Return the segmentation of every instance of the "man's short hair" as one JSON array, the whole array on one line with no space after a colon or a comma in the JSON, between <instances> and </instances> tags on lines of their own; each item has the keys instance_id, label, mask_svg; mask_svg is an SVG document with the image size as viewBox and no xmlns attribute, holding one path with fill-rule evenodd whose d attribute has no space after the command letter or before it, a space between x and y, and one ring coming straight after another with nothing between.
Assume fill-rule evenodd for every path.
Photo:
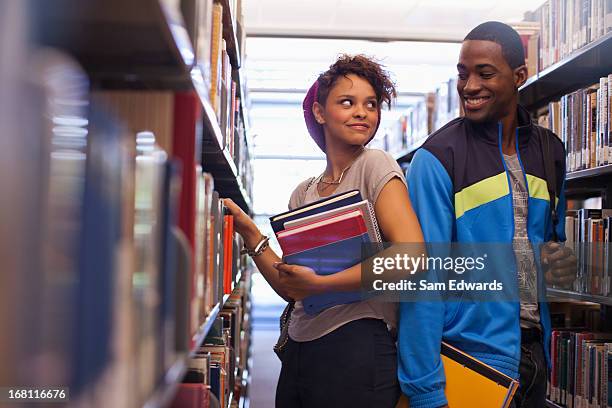
<instances>
[{"instance_id":1,"label":"man's short hair","mask_svg":"<svg viewBox=\"0 0 612 408\"><path fill-rule=\"evenodd\" d=\"M525 64L525 54L522 42L519 34L511 27L503 23L495 21L491 21L480 24L469 32L464 39L464 41L471 40L479 40L495 42L501 46L503 56L511 68L514 69Z\"/></svg>"}]
</instances>

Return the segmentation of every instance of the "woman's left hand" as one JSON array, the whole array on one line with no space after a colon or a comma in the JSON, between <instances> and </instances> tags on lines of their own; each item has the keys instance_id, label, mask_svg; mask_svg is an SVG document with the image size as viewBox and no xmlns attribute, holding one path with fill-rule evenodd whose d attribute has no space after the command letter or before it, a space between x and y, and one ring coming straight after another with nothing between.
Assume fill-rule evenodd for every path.
<instances>
[{"instance_id":1,"label":"woman's left hand","mask_svg":"<svg viewBox=\"0 0 612 408\"><path fill-rule=\"evenodd\" d=\"M279 272L279 281L285 293L294 300L300 301L309 296L319 294L325 292L323 284L324 277L316 274L314 270L304 266L294 265L290 265L283 263L275 263L274 266Z\"/></svg>"}]
</instances>

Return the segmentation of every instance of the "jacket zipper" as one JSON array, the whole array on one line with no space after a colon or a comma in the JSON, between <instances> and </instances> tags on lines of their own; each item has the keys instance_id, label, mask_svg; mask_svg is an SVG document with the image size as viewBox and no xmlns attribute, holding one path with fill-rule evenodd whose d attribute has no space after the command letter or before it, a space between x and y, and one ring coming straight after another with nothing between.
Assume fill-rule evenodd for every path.
<instances>
[{"instance_id":1,"label":"jacket zipper","mask_svg":"<svg viewBox=\"0 0 612 408\"><path fill-rule=\"evenodd\" d=\"M508 169L504 158L502 146L502 126L501 122L498 122L498 145L500 157L507 177L507 181L511 198L511 204L510 208L512 223L511 243L513 242L515 230L514 207L513 197L512 193L513 191L510 177Z\"/></svg>"}]
</instances>

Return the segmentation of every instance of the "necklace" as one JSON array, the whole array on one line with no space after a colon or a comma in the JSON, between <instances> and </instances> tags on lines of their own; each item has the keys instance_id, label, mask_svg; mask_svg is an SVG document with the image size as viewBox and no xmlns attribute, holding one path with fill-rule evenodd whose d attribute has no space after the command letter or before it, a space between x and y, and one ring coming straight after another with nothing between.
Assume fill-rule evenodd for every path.
<instances>
[{"instance_id":1,"label":"necklace","mask_svg":"<svg viewBox=\"0 0 612 408\"><path fill-rule=\"evenodd\" d=\"M345 173L352 165L354 162L360 155L365 149L362 147L357 153L351 160L349 165L343 169L337 181L332 179L330 181L324 180L324 173L322 174L317 182L317 184L335 185L339 185L342 181Z\"/></svg>"}]
</instances>

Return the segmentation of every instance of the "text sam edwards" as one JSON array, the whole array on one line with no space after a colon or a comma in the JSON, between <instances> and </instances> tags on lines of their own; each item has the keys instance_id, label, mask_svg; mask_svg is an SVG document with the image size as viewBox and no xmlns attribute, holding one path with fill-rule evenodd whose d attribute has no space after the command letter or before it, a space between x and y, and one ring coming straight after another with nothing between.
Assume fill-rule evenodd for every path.
<instances>
[{"instance_id":1,"label":"text sam edwards","mask_svg":"<svg viewBox=\"0 0 612 408\"><path fill-rule=\"evenodd\" d=\"M490 282L471 282L463 280L450 280L447 282L430 282L426 280L413 281L411 280L402 280L398 282L385 282L382 280L375 280L373 283L373 289L377 291L463 291L503 291L503 283L494 280Z\"/></svg>"}]
</instances>

